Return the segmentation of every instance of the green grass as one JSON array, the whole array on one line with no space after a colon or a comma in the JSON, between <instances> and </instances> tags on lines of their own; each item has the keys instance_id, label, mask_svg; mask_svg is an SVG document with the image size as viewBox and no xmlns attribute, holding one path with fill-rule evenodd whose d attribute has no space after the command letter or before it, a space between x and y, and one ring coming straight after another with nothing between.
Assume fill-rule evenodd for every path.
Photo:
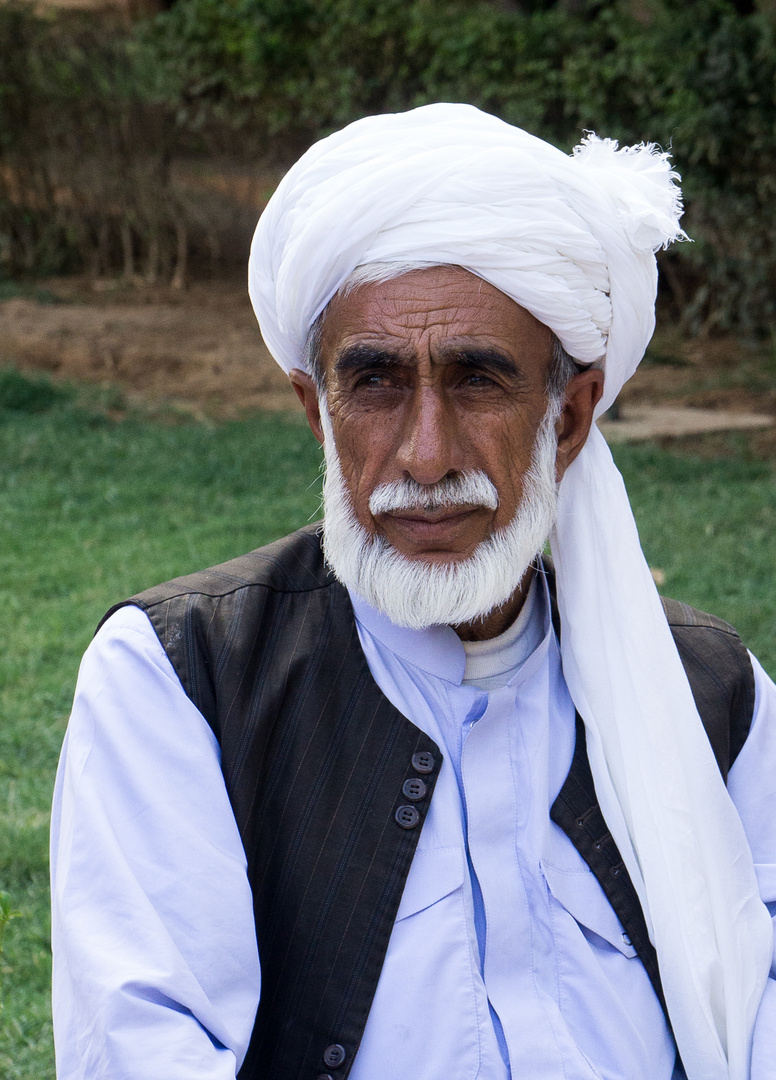
<instances>
[{"instance_id":1,"label":"green grass","mask_svg":"<svg viewBox=\"0 0 776 1080\"><path fill-rule=\"evenodd\" d=\"M6 1007L0 1015L0 1075L6 1080L48 1080L54 1076L48 1003L49 976L47 833L53 776L80 658L101 615L114 602L160 580L224 560L290 532L316 513L319 453L302 419L268 416L215 428L193 423L171 426L131 418L117 425L67 407L47 413L0 412L0 601L4 615L0 625L0 886L24 916L8 925L0 972Z\"/></svg>"},{"instance_id":2,"label":"green grass","mask_svg":"<svg viewBox=\"0 0 776 1080\"><path fill-rule=\"evenodd\" d=\"M651 566L663 569L666 578L659 591L717 615L732 623L772 677L776 675L776 461L751 460L744 440L732 439L727 446L734 455L709 459L664 451L649 445L617 447L614 455L626 481L641 537L643 550Z\"/></svg>"},{"instance_id":3,"label":"green grass","mask_svg":"<svg viewBox=\"0 0 776 1080\"><path fill-rule=\"evenodd\" d=\"M317 512L319 453L301 418L267 415L215 427L191 422L166 424L136 415L114 424L64 396L27 399L14 383L11 403L0 414L0 599L4 616L0 626L0 887L24 916L8 924L0 965L0 982L6 1005L0 1016L0 1075L6 1080L49 1080L54 1077L47 989L50 979L47 883L47 826L54 771L80 657L99 618L112 603L158 581L221 561L293 530ZM733 620L772 672L776 672L776 500L773 464L747 460L744 451L727 458L700 460L644 447L618 449L616 456L628 482L649 562L667 573L664 591Z\"/></svg>"}]
</instances>

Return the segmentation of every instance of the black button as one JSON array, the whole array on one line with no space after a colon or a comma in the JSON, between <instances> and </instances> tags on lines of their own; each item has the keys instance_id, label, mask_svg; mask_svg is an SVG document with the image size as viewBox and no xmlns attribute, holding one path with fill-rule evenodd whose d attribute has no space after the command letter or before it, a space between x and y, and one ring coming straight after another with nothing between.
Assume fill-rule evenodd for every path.
<instances>
[{"instance_id":1,"label":"black button","mask_svg":"<svg viewBox=\"0 0 776 1080\"><path fill-rule=\"evenodd\" d=\"M343 1063L346 1057L346 1052L343 1046L339 1044L331 1044L324 1052L323 1058L325 1066L329 1068L337 1068Z\"/></svg>"},{"instance_id":2,"label":"black button","mask_svg":"<svg viewBox=\"0 0 776 1080\"><path fill-rule=\"evenodd\" d=\"M419 773L428 773L433 770L435 762L432 754L428 751L415 753L412 758L412 765Z\"/></svg>"},{"instance_id":3,"label":"black button","mask_svg":"<svg viewBox=\"0 0 776 1080\"><path fill-rule=\"evenodd\" d=\"M425 796L427 792L427 785L421 778L410 778L404 782L402 790L405 797L411 800L416 801L422 800Z\"/></svg>"},{"instance_id":4,"label":"black button","mask_svg":"<svg viewBox=\"0 0 776 1080\"><path fill-rule=\"evenodd\" d=\"M333 1078L330 1074L326 1073L328 1074L321 1074L315 1079L318 1080L333 1080Z\"/></svg>"},{"instance_id":5,"label":"black button","mask_svg":"<svg viewBox=\"0 0 776 1080\"><path fill-rule=\"evenodd\" d=\"M413 806L407 805L403 805L396 810L395 819L402 828L411 829L417 825L420 819L420 815L417 809Z\"/></svg>"}]
</instances>

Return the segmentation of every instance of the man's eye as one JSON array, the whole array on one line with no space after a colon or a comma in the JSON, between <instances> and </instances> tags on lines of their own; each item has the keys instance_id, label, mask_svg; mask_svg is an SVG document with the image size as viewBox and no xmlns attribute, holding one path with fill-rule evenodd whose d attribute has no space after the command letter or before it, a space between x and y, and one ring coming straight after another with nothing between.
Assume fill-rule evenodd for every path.
<instances>
[{"instance_id":1,"label":"man's eye","mask_svg":"<svg viewBox=\"0 0 776 1080\"><path fill-rule=\"evenodd\" d=\"M466 375L462 381L463 385L467 387L480 388L486 388L493 387L495 384L493 379L481 373L471 373Z\"/></svg>"},{"instance_id":2,"label":"man's eye","mask_svg":"<svg viewBox=\"0 0 776 1080\"><path fill-rule=\"evenodd\" d=\"M369 389L376 388L383 388L392 384L388 375L382 372L371 372L361 375L356 381L356 387Z\"/></svg>"}]
</instances>

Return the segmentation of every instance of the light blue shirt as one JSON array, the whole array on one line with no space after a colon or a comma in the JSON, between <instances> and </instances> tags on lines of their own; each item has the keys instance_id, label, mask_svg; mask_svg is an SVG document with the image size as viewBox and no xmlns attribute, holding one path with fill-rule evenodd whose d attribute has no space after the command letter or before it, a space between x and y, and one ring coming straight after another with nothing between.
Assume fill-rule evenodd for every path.
<instances>
[{"instance_id":1,"label":"light blue shirt","mask_svg":"<svg viewBox=\"0 0 776 1080\"><path fill-rule=\"evenodd\" d=\"M532 610L527 657L522 633L513 645L518 662L510 682L487 693L463 682L466 653L451 628L412 631L399 628L353 597L361 643L376 683L397 708L436 742L446 757L408 877L369 1020L350 1076L357 1080L671 1080L674 1046L646 974L600 887L568 839L549 819L549 809L567 774L573 753L574 717L543 592ZM260 976L245 858L220 773L219 748L208 725L186 696L144 613L125 607L109 620L85 655L55 791L52 845L55 1030L59 1080L233 1080L247 1048L260 992ZM776 903L776 688L754 661L757 693L752 733L730 775L729 788L750 839L764 901ZM752 1079L776 1077L776 982L770 980L756 1029Z\"/></svg>"}]
</instances>

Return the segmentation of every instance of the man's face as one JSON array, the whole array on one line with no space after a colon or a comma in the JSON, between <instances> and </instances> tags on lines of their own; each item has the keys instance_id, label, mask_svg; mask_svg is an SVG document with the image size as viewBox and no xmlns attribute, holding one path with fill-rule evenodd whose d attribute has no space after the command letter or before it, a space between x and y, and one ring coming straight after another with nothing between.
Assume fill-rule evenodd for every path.
<instances>
[{"instance_id":1,"label":"man's face","mask_svg":"<svg viewBox=\"0 0 776 1080\"><path fill-rule=\"evenodd\" d=\"M482 540L510 524L519 506L537 432L547 406L545 383L551 352L550 330L490 284L456 267L440 267L408 273L387 283L360 285L346 298L335 298L325 316L320 351L326 374L331 424L343 474L357 519L369 535L382 535L399 554L428 562L445 563L469 557ZM378 486L407 477L425 486L466 470L482 470L495 485L499 499L497 509L465 506L371 514L369 498Z\"/></svg>"}]
</instances>

